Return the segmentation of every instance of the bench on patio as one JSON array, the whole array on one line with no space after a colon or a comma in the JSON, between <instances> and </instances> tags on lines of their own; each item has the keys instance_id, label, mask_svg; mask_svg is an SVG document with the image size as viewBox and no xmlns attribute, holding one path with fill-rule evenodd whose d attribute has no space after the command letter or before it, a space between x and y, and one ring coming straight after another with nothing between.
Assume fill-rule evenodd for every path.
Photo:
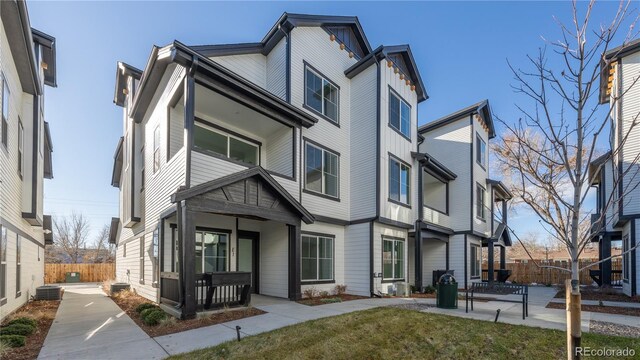
<instances>
[{"instance_id":1,"label":"bench on patio","mask_svg":"<svg viewBox=\"0 0 640 360\"><path fill-rule=\"evenodd\" d=\"M471 288L466 290L466 312L469 312L469 300L471 300L471 311L473 311L474 294L510 295L517 295L522 296L522 300L500 299L498 298L491 301L498 301L516 303L522 303L523 319L528 315L528 285L522 285L499 283L490 283L482 282L480 283L472 283Z\"/></svg>"}]
</instances>

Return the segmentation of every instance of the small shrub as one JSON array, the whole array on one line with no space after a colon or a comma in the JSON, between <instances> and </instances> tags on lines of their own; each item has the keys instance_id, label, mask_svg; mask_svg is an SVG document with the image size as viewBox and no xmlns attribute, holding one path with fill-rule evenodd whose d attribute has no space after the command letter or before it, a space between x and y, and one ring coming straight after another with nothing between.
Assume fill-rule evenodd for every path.
<instances>
[{"instance_id":1,"label":"small shrub","mask_svg":"<svg viewBox=\"0 0 640 360\"><path fill-rule=\"evenodd\" d=\"M324 298L320 300L323 303L329 304L330 303L339 303L343 301L338 297L334 297L332 298Z\"/></svg>"},{"instance_id":2,"label":"small shrub","mask_svg":"<svg viewBox=\"0 0 640 360\"><path fill-rule=\"evenodd\" d=\"M144 320L145 317L152 312L160 310L160 308L156 307L152 307L154 308L149 308L145 309L140 312L140 317Z\"/></svg>"},{"instance_id":3,"label":"small shrub","mask_svg":"<svg viewBox=\"0 0 640 360\"><path fill-rule=\"evenodd\" d=\"M177 319L175 317L171 316L166 316L166 317L160 320L159 319L158 325L162 327L175 325L177 323Z\"/></svg>"},{"instance_id":4,"label":"small shrub","mask_svg":"<svg viewBox=\"0 0 640 360\"><path fill-rule=\"evenodd\" d=\"M143 321L146 325L153 326L157 325L159 322L167 317L167 314L162 310L158 308L159 309L154 309L146 315L143 319Z\"/></svg>"},{"instance_id":5,"label":"small shrub","mask_svg":"<svg viewBox=\"0 0 640 360\"><path fill-rule=\"evenodd\" d=\"M430 286L425 286L424 289L424 293L427 294L431 294L435 293L436 289L432 286L428 285Z\"/></svg>"},{"instance_id":6,"label":"small shrub","mask_svg":"<svg viewBox=\"0 0 640 360\"><path fill-rule=\"evenodd\" d=\"M303 292L304 297L307 298L313 298L317 297L318 293L315 287L312 287L305 289Z\"/></svg>"},{"instance_id":7,"label":"small shrub","mask_svg":"<svg viewBox=\"0 0 640 360\"><path fill-rule=\"evenodd\" d=\"M157 306L155 304L147 302L146 302L138 305L135 310L137 313L141 313L144 310L153 308L157 308Z\"/></svg>"},{"instance_id":8,"label":"small shrub","mask_svg":"<svg viewBox=\"0 0 640 360\"><path fill-rule=\"evenodd\" d=\"M7 343L0 341L0 359L2 359L6 358L6 354L10 349L11 348Z\"/></svg>"},{"instance_id":9,"label":"small shrub","mask_svg":"<svg viewBox=\"0 0 640 360\"><path fill-rule=\"evenodd\" d=\"M15 324L22 324L31 326L35 328L36 328L38 324L37 321L31 318L27 317L21 317L14 319L7 323L7 327L8 326Z\"/></svg>"},{"instance_id":10,"label":"small shrub","mask_svg":"<svg viewBox=\"0 0 640 360\"><path fill-rule=\"evenodd\" d=\"M325 298L329 296L329 292L327 291L322 291L319 293L320 297Z\"/></svg>"},{"instance_id":11,"label":"small shrub","mask_svg":"<svg viewBox=\"0 0 640 360\"><path fill-rule=\"evenodd\" d=\"M345 285L340 284L335 286L334 291L335 295L339 295L338 296L342 295L346 293L347 286Z\"/></svg>"},{"instance_id":12,"label":"small shrub","mask_svg":"<svg viewBox=\"0 0 640 360\"><path fill-rule=\"evenodd\" d=\"M21 347L25 345L26 341L26 337L21 335L0 335L0 343L4 344L4 346L13 347L13 348L17 347Z\"/></svg>"},{"instance_id":13,"label":"small shrub","mask_svg":"<svg viewBox=\"0 0 640 360\"><path fill-rule=\"evenodd\" d=\"M599 306L602 307L604 306L604 304L602 300L599 300Z\"/></svg>"},{"instance_id":14,"label":"small shrub","mask_svg":"<svg viewBox=\"0 0 640 360\"><path fill-rule=\"evenodd\" d=\"M35 331L35 327L29 325L17 323L1 328L0 329L0 335L19 335L26 336L30 335Z\"/></svg>"}]
</instances>

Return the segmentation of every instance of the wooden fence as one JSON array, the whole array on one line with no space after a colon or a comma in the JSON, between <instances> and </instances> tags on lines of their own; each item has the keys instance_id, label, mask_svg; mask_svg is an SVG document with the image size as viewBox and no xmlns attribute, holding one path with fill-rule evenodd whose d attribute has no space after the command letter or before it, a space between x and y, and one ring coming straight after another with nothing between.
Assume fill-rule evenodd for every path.
<instances>
[{"instance_id":1,"label":"wooden fence","mask_svg":"<svg viewBox=\"0 0 640 360\"><path fill-rule=\"evenodd\" d=\"M80 273L80 282L100 282L115 278L115 263L78 264L59 264L47 263L45 266L45 284L58 283L65 283L65 276L67 272L76 272Z\"/></svg>"},{"instance_id":2,"label":"wooden fence","mask_svg":"<svg viewBox=\"0 0 640 360\"><path fill-rule=\"evenodd\" d=\"M538 267L531 259L525 263L507 263L506 268L512 272L509 281L514 281L518 283L529 284L533 283L542 284L564 284L565 279L570 279L570 274L564 271L557 269L544 268ZM594 269L599 269L599 264L594 266L580 271L580 283L583 285L589 285L594 283L589 274L589 270ZM571 265L569 261L553 261L535 260L539 266L547 265L570 269ZM612 269L622 269L621 259L614 259L612 262ZM579 265L580 268L596 262L591 260L580 260ZM483 262L482 269L486 270L488 267L487 262ZM495 262L494 268L499 269L499 263Z\"/></svg>"}]
</instances>

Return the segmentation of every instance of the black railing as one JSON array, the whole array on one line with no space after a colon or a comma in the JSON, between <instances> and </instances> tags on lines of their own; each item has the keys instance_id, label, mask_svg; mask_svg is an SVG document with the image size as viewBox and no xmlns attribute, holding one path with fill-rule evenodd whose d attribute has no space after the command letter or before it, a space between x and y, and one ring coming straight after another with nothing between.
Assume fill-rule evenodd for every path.
<instances>
[{"instance_id":1,"label":"black railing","mask_svg":"<svg viewBox=\"0 0 640 360\"><path fill-rule=\"evenodd\" d=\"M196 290L197 306L198 310L204 310L217 309L225 307L248 306L250 302L251 280L251 272L216 272L212 273L197 274L196 283Z\"/></svg>"},{"instance_id":2,"label":"black railing","mask_svg":"<svg viewBox=\"0 0 640 360\"><path fill-rule=\"evenodd\" d=\"M179 301L179 290L178 273L164 272L160 274L160 292L161 302L176 305Z\"/></svg>"}]
</instances>

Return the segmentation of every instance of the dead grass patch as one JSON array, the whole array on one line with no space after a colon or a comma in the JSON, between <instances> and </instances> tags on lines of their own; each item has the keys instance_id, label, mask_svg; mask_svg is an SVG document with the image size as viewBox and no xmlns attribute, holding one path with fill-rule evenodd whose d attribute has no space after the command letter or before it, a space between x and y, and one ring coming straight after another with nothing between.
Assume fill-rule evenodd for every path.
<instances>
[{"instance_id":1,"label":"dead grass patch","mask_svg":"<svg viewBox=\"0 0 640 360\"><path fill-rule=\"evenodd\" d=\"M605 287L605 288L594 289L592 288L584 288L580 290L582 300L604 301L619 302L625 302L640 303L640 296L635 296L631 297L624 294L614 289ZM564 299L566 297L565 292L566 291L564 288L559 290L555 297Z\"/></svg>"},{"instance_id":2,"label":"dead grass patch","mask_svg":"<svg viewBox=\"0 0 640 360\"><path fill-rule=\"evenodd\" d=\"M586 305L585 305L583 304L581 307L582 311L596 312L601 313L615 314L620 315L635 316L640 317L640 308L621 307L613 306ZM549 302L546 307L554 309L566 309L565 303Z\"/></svg>"},{"instance_id":3,"label":"dead grass patch","mask_svg":"<svg viewBox=\"0 0 640 360\"><path fill-rule=\"evenodd\" d=\"M21 360L27 360L36 359L42 347L49 330L54 320L60 301L42 301L32 301L26 304L5 319L3 324L20 317L27 317L36 320L38 324L35 332L26 338L26 343L24 347L14 348L0 349L0 358L4 359Z\"/></svg>"},{"instance_id":4,"label":"dead grass patch","mask_svg":"<svg viewBox=\"0 0 640 360\"><path fill-rule=\"evenodd\" d=\"M367 299L368 297L346 294L338 294L340 295L335 295L319 296L311 298L307 298L299 300L297 302L304 305L313 306L324 305L332 303L342 302L363 299Z\"/></svg>"},{"instance_id":5,"label":"dead grass patch","mask_svg":"<svg viewBox=\"0 0 640 360\"><path fill-rule=\"evenodd\" d=\"M227 310L217 313L206 314L200 315L194 319L184 320L177 319L169 315L166 320L162 320L157 326L150 326L145 324L140 316L135 310L137 306L143 303L149 303L149 300L138 295L133 290L125 290L117 293L111 297L116 304L141 328L151 337L155 337L222 323L263 314L267 312L251 307L231 310Z\"/></svg>"}]
</instances>

